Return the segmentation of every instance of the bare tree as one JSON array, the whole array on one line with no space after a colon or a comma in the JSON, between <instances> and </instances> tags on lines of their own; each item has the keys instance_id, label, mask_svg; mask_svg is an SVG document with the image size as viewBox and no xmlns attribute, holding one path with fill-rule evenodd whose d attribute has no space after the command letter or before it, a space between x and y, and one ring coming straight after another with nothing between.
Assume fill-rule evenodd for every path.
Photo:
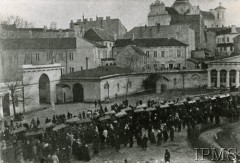
<instances>
[{"instance_id":1,"label":"bare tree","mask_svg":"<svg viewBox=\"0 0 240 163\"><path fill-rule=\"evenodd\" d=\"M12 105L14 114L15 117L16 113L16 98L18 90L21 88L22 84L22 72L18 69L12 68L10 65L8 73L4 73L4 79L3 79L6 86L9 90L10 91L10 95L11 99L10 101Z\"/></svg>"},{"instance_id":2,"label":"bare tree","mask_svg":"<svg viewBox=\"0 0 240 163\"><path fill-rule=\"evenodd\" d=\"M25 20L22 18L18 16L12 16L14 15L9 16L6 16L0 15L0 24L3 25L15 25L17 29L18 28L33 28L34 26L34 24Z\"/></svg>"}]
</instances>

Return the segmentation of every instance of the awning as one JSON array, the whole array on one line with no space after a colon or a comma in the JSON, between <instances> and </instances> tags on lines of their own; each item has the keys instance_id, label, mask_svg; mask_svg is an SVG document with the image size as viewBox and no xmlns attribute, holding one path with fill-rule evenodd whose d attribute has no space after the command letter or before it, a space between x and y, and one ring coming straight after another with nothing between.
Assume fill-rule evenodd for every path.
<instances>
[{"instance_id":1,"label":"awning","mask_svg":"<svg viewBox=\"0 0 240 163\"><path fill-rule=\"evenodd\" d=\"M138 109L133 112L137 113L144 112L145 111L142 107L141 109Z\"/></svg>"},{"instance_id":2,"label":"awning","mask_svg":"<svg viewBox=\"0 0 240 163\"><path fill-rule=\"evenodd\" d=\"M26 128L25 127L21 127L19 128L18 128L12 131L11 133L14 134L21 132L26 131Z\"/></svg>"},{"instance_id":3,"label":"awning","mask_svg":"<svg viewBox=\"0 0 240 163\"><path fill-rule=\"evenodd\" d=\"M81 120L77 117L74 117L74 118L66 120L67 123L72 123L80 121Z\"/></svg>"},{"instance_id":4,"label":"awning","mask_svg":"<svg viewBox=\"0 0 240 163\"><path fill-rule=\"evenodd\" d=\"M143 108L147 108L147 104L144 103L144 104L137 106L137 109Z\"/></svg>"},{"instance_id":5,"label":"awning","mask_svg":"<svg viewBox=\"0 0 240 163\"><path fill-rule=\"evenodd\" d=\"M39 130L35 132L36 131L34 131L26 133L26 136L32 136L41 135L45 133L46 132L42 129Z\"/></svg>"},{"instance_id":6,"label":"awning","mask_svg":"<svg viewBox=\"0 0 240 163\"><path fill-rule=\"evenodd\" d=\"M157 109L155 108L147 108L146 111L148 112L155 111Z\"/></svg>"}]
</instances>

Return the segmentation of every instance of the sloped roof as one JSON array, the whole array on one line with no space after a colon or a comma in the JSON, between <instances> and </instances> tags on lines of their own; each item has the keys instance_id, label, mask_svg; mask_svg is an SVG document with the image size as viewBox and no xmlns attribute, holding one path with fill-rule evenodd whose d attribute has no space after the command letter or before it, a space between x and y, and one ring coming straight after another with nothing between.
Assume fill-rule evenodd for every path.
<instances>
[{"instance_id":1,"label":"sloped roof","mask_svg":"<svg viewBox=\"0 0 240 163\"><path fill-rule=\"evenodd\" d=\"M4 50L8 50L23 49L76 49L76 38L18 38L16 39L4 39L0 40L1 45Z\"/></svg>"},{"instance_id":2,"label":"sloped roof","mask_svg":"<svg viewBox=\"0 0 240 163\"><path fill-rule=\"evenodd\" d=\"M170 15L179 15L179 14L174 8L170 7L165 7L165 9L168 13Z\"/></svg>"},{"instance_id":3,"label":"sloped roof","mask_svg":"<svg viewBox=\"0 0 240 163\"><path fill-rule=\"evenodd\" d=\"M215 17L213 13L205 11L201 11L201 13L204 19L213 20L215 20Z\"/></svg>"},{"instance_id":4,"label":"sloped roof","mask_svg":"<svg viewBox=\"0 0 240 163\"><path fill-rule=\"evenodd\" d=\"M128 45L131 46L132 49L138 54L143 56L147 56L142 49L134 45Z\"/></svg>"},{"instance_id":5,"label":"sloped roof","mask_svg":"<svg viewBox=\"0 0 240 163\"><path fill-rule=\"evenodd\" d=\"M100 44L93 41L92 41L86 40L93 45L98 48L108 48L105 46Z\"/></svg>"},{"instance_id":6,"label":"sloped roof","mask_svg":"<svg viewBox=\"0 0 240 163\"><path fill-rule=\"evenodd\" d=\"M90 29L84 34L84 38L92 41L110 41L114 42L114 39L109 33L102 29L96 28L92 28Z\"/></svg>"},{"instance_id":7,"label":"sloped roof","mask_svg":"<svg viewBox=\"0 0 240 163\"><path fill-rule=\"evenodd\" d=\"M116 47L124 47L128 45L135 45L139 47L151 47L168 46L187 46L187 45L175 39L171 38L146 38L142 39L133 39L135 40L129 39L120 39L116 41L115 46Z\"/></svg>"},{"instance_id":8,"label":"sloped roof","mask_svg":"<svg viewBox=\"0 0 240 163\"><path fill-rule=\"evenodd\" d=\"M80 71L75 72L62 75L62 79L69 78L67 79L76 78L99 78L107 76L116 75L128 74L133 72L132 70L128 68L124 68L115 66L102 66L104 67L100 67L92 69L91 69Z\"/></svg>"}]
</instances>

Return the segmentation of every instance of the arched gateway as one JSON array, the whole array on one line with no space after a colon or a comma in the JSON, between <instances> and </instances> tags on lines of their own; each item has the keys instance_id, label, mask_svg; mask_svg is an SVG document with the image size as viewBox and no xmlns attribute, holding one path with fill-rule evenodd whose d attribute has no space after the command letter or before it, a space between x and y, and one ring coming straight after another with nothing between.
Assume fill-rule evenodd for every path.
<instances>
[{"instance_id":1,"label":"arched gateway","mask_svg":"<svg viewBox=\"0 0 240 163\"><path fill-rule=\"evenodd\" d=\"M50 82L49 78L46 74L42 74L39 80L39 103L41 104L45 104L50 103Z\"/></svg>"}]
</instances>

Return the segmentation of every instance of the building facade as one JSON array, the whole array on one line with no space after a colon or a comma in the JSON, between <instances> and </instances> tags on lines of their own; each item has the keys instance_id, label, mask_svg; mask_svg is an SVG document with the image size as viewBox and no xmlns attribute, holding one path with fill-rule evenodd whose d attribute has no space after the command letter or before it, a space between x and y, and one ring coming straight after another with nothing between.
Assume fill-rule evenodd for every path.
<instances>
[{"instance_id":1,"label":"building facade","mask_svg":"<svg viewBox=\"0 0 240 163\"><path fill-rule=\"evenodd\" d=\"M142 49L142 50L147 56L151 62L146 64L146 67L150 67L153 65L155 70L174 69L181 69L186 68L186 60L192 56L188 53L188 46L185 44L179 41L172 38L148 38L150 39L144 38L146 39L125 39L117 40L113 49L114 56L118 56L120 52L124 49L123 48L129 45L135 45L140 48ZM116 57L116 62L118 62L117 59L119 57Z\"/></svg>"},{"instance_id":2,"label":"building facade","mask_svg":"<svg viewBox=\"0 0 240 163\"><path fill-rule=\"evenodd\" d=\"M225 17L224 19L225 11L226 9L220 4L218 8L212 9L209 11L202 11L199 6L194 6L187 0L176 0L171 7L165 7L165 3L158 1L160 0L156 0L155 2L151 4L150 9L150 11L148 17L148 25L151 26L156 26L158 25L163 26L168 25L166 26L173 25L189 25L190 28L194 30L195 34L195 42L196 48L200 49L209 48L208 45L209 41L208 41L207 37L209 37L205 31L205 28L221 28L225 26ZM207 50L212 50L211 48Z\"/></svg>"},{"instance_id":3,"label":"building facade","mask_svg":"<svg viewBox=\"0 0 240 163\"><path fill-rule=\"evenodd\" d=\"M137 72L143 72L155 70L154 69L155 66L157 69L157 66L159 63L156 59L149 55L149 56L140 48L134 45L128 45L119 52L115 57L116 61L116 65L119 67L127 67Z\"/></svg>"},{"instance_id":4,"label":"building facade","mask_svg":"<svg viewBox=\"0 0 240 163\"><path fill-rule=\"evenodd\" d=\"M240 56L238 55L236 56L226 57L226 58L215 60L208 63L208 88L239 88L239 78L240 64Z\"/></svg>"},{"instance_id":5,"label":"building facade","mask_svg":"<svg viewBox=\"0 0 240 163\"><path fill-rule=\"evenodd\" d=\"M113 47L115 43L115 39L108 33L105 30L96 28L93 28L89 29L89 30L85 32L84 37L86 39L89 41L94 42L101 45L106 46L107 50L107 54L106 58L113 58L112 55L112 47Z\"/></svg>"},{"instance_id":6,"label":"building facade","mask_svg":"<svg viewBox=\"0 0 240 163\"><path fill-rule=\"evenodd\" d=\"M107 47L96 43L90 42L80 37L76 37L74 38L34 38L12 39L7 39L1 40L2 47L1 52L1 64L0 69L2 74L6 73L12 69L17 69L25 64L42 65L48 64L59 63L64 67L63 74L88 69L95 68L101 65L101 58L107 58ZM1 75L0 79L3 80L3 78Z\"/></svg>"},{"instance_id":7,"label":"building facade","mask_svg":"<svg viewBox=\"0 0 240 163\"><path fill-rule=\"evenodd\" d=\"M233 27L220 31L216 32L216 45L217 43L216 51L219 56L230 56L234 51L234 38L239 35L239 34L236 29L236 26L231 26Z\"/></svg>"}]
</instances>

